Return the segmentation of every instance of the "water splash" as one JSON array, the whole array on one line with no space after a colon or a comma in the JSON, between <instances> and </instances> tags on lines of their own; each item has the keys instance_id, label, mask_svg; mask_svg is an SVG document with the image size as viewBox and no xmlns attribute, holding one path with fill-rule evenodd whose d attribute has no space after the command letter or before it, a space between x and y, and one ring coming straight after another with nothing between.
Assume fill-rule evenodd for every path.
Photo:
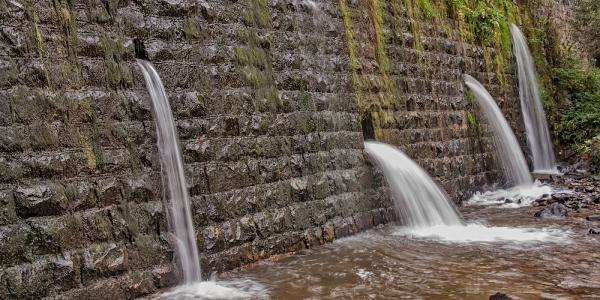
<instances>
[{"instance_id":1,"label":"water splash","mask_svg":"<svg viewBox=\"0 0 600 300\"><path fill-rule=\"evenodd\" d=\"M566 236L563 231L556 231L548 229L539 230L528 228L490 227L477 223L465 224L443 190L439 187L427 173L407 156L395 147L386 144L375 142L365 142L365 150L372 157L382 169L391 191L396 211L405 225L396 230L393 234L419 238L431 239L446 242L492 242L501 241L524 242L540 242L565 240Z\"/></svg>"},{"instance_id":2,"label":"water splash","mask_svg":"<svg viewBox=\"0 0 600 300\"><path fill-rule=\"evenodd\" d=\"M170 106L164 87L158 74L150 62L142 60L136 60L142 71L151 99L157 135L157 142L162 172L164 197L169 229L173 233L176 240L176 253L183 276L184 283L188 284L201 281L201 272L197 247L190 209L190 204L184 172L178 137L174 123Z\"/></svg>"},{"instance_id":3,"label":"water splash","mask_svg":"<svg viewBox=\"0 0 600 300\"><path fill-rule=\"evenodd\" d=\"M413 228L419 228L443 225L461 226L462 222L454 205L448 200L446 195L426 172L401 151L394 147L386 144L375 142L365 142L365 150L377 163L382 169L392 193L396 212L406 226Z\"/></svg>"},{"instance_id":4,"label":"water splash","mask_svg":"<svg viewBox=\"0 0 600 300\"><path fill-rule=\"evenodd\" d=\"M250 299L255 300L266 299L270 299L268 291L263 285L250 280L246 280L236 279L238 280L220 281L205 281L187 285L180 286L158 296L155 300L219 300L226 299L235 300Z\"/></svg>"},{"instance_id":5,"label":"water splash","mask_svg":"<svg viewBox=\"0 0 600 300\"><path fill-rule=\"evenodd\" d=\"M516 186L530 186L534 183L529 170L526 161L513 132L493 98L481 83L471 76L465 74L465 83L471 90L493 132L498 156L505 174L506 180Z\"/></svg>"},{"instance_id":6,"label":"water splash","mask_svg":"<svg viewBox=\"0 0 600 300\"><path fill-rule=\"evenodd\" d=\"M518 70L519 88L519 94L527 136L528 144L532 152L532 156L533 168L535 173L549 173L554 174L558 173L555 157L545 113L543 108L538 85L537 75L532 56L528 47L526 38L516 25L511 24L510 28L513 44L513 50L517 65Z\"/></svg>"},{"instance_id":7,"label":"water splash","mask_svg":"<svg viewBox=\"0 0 600 300\"><path fill-rule=\"evenodd\" d=\"M468 202L469 205L496 205L507 208L515 208L529 206L536 200L545 195L549 195L554 192L553 188L538 181L536 181L531 186L518 186L506 189L499 189L492 191L487 191L483 193L478 192L474 194Z\"/></svg>"}]
</instances>

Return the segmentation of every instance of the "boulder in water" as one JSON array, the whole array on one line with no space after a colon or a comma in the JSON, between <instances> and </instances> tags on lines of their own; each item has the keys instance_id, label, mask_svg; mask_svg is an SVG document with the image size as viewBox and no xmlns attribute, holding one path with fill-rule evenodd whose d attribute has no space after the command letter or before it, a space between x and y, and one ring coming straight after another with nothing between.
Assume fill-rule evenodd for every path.
<instances>
[{"instance_id":1,"label":"boulder in water","mask_svg":"<svg viewBox=\"0 0 600 300\"><path fill-rule=\"evenodd\" d=\"M596 235L600 234L600 229L598 228L593 228L589 229L589 234L593 234Z\"/></svg>"},{"instance_id":2,"label":"boulder in water","mask_svg":"<svg viewBox=\"0 0 600 300\"><path fill-rule=\"evenodd\" d=\"M589 215L591 216L587 216L586 219L588 221L600 221L600 215Z\"/></svg>"},{"instance_id":3,"label":"boulder in water","mask_svg":"<svg viewBox=\"0 0 600 300\"><path fill-rule=\"evenodd\" d=\"M541 218L544 219L558 219L562 218L567 217L568 213L567 211L567 207L561 203L555 202L548 206L544 209L536 213L535 212L535 217Z\"/></svg>"},{"instance_id":4,"label":"boulder in water","mask_svg":"<svg viewBox=\"0 0 600 300\"><path fill-rule=\"evenodd\" d=\"M489 299L490 300L514 300L506 294L498 292L495 294L490 296Z\"/></svg>"}]
</instances>

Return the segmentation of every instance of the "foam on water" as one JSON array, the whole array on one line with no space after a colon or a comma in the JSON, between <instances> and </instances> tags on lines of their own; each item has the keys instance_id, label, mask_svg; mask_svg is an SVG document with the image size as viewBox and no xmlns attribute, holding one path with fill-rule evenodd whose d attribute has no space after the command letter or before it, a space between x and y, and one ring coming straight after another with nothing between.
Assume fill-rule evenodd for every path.
<instances>
[{"instance_id":1,"label":"foam on water","mask_svg":"<svg viewBox=\"0 0 600 300\"><path fill-rule=\"evenodd\" d=\"M497 205L508 208L515 208L529 206L537 199L544 197L542 196L552 194L554 190L551 186L545 185L538 181L535 181L533 185L521 185L506 189L500 189L492 191L488 191L483 193L478 192L473 195L467 202L468 205Z\"/></svg>"},{"instance_id":2,"label":"foam on water","mask_svg":"<svg viewBox=\"0 0 600 300\"><path fill-rule=\"evenodd\" d=\"M190 299L199 300L206 300L229 299L233 300L250 299L270 299L268 291L262 284L249 280L229 280L227 281L206 281L183 285L176 287L169 291L160 295L155 299L162 300L186 300Z\"/></svg>"},{"instance_id":3,"label":"foam on water","mask_svg":"<svg viewBox=\"0 0 600 300\"><path fill-rule=\"evenodd\" d=\"M548 242L563 243L569 241L568 234L562 230L548 228L542 229L525 228L503 227L489 227L483 224L471 223L472 224L449 226L443 225L418 228L402 228L396 231L396 234L417 238L432 239L447 242L461 243L484 242Z\"/></svg>"}]
</instances>

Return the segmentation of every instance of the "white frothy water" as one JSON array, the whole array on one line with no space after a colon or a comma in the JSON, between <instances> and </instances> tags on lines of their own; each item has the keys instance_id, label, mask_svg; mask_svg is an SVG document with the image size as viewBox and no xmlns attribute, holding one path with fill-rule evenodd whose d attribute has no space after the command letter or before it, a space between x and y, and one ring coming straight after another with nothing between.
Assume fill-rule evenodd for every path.
<instances>
[{"instance_id":1,"label":"white frothy water","mask_svg":"<svg viewBox=\"0 0 600 300\"><path fill-rule=\"evenodd\" d=\"M158 74L150 62L142 60L136 60L142 71L151 99L157 135L157 142L162 172L164 198L169 228L176 239L176 253L183 276L184 283L188 284L202 280L198 252L192 220L189 199L178 138L169 102L164 87Z\"/></svg>"},{"instance_id":2,"label":"white frothy water","mask_svg":"<svg viewBox=\"0 0 600 300\"><path fill-rule=\"evenodd\" d=\"M374 159L382 169L392 193L396 212L401 219L408 227L415 228L428 227L440 225L461 225L462 222L453 204L447 199L446 195L426 172L401 151L394 147L386 144L375 142L365 142L365 149L370 156Z\"/></svg>"},{"instance_id":3,"label":"white frothy water","mask_svg":"<svg viewBox=\"0 0 600 300\"><path fill-rule=\"evenodd\" d=\"M481 224L471 223L472 224L453 226L434 226L425 228L407 229L399 229L396 234L418 238L433 239L445 242L463 243L478 242L566 242L569 240L566 232L556 229L542 229L502 227L489 227Z\"/></svg>"},{"instance_id":4,"label":"white frothy water","mask_svg":"<svg viewBox=\"0 0 600 300\"><path fill-rule=\"evenodd\" d=\"M553 193L553 188L538 181L536 181L531 186L518 186L506 189L500 189L492 191L488 191L483 193L477 192L466 202L470 205L497 205L508 208L517 208L531 205L536 200L545 195L549 195Z\"/></svg>"},{"instance_id":5,"label":"white frothy water","mask_svg":"<svg viewBox=\"0 0 600 300\"><path fill-rule=\"evenodd\" d=\"M527 136L528 144L532 152L532 156L533 168L535 173L554 174L558 173L555 156L545 113L542 104L538 83L537 75L532 56L528 47L526 38L516 25L511 24L510 28L513 44L513 50L516 60L518 70L519 88L519 94Z\"/></svg>"},{"instance_id":6,"label":"white frothy water","mask_svg":"<svg viewBox=\"0 0 600 300\"><path fill-rule=\"evenodd\" d=\"M365 142L365 150L373 158L382 169L391 191L397 213L403 222L405 226L398 230L395 234L420 238L424 238L450 242L490 242L499 241L532 242L559 241L565 239L565 234L556 230L541 230L525 228L495 227L489 227L478 223L464 224L457 211L444 192L424 170L398 149L386 144L375 142Z\"/></svg>"},{"instance_id":7,"label":"white frothy water","mask_svg":"<svg viewBox=\"0 0 600 300\"><path fill-rule=\"evenodd\" d=\"M217 300L228 299L232 300L253 299L269 299L268 290L262 285L250 280L231 280L229 281L207 281L184 285L180 286L160 295L155 299L160 300Z\"/></svg>"},{"instance_id":8,"label":"white frothy water","mask_svg":"<svg viewBox=\"0 0 600 300\"><path fill-rule=\"evenodd\" d=\"M481 83L471 76L465 74L465 83L471 90L493 132L495 139L495 144L501 164L508 182L514 185L531 186L533 181L528 169L526 161L513 132L493 98Z\"/></svg>"}]
</instances>

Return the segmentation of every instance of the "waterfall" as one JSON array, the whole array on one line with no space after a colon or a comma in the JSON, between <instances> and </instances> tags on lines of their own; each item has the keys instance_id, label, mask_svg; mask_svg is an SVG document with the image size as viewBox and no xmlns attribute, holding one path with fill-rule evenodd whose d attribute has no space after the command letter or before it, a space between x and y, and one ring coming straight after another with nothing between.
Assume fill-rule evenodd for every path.
<instances>
[{"instance_id":1,"label":"waterfall","mask_svg":"<svg viewBox=\"0 0 600 300\"><path fill-rule=\"evenodd\" d=\"M365 142L365 150L377 163L384 173L392 194L397 214L408 227L415 228L422 228L442 225L446 226L461 225L462 222L454 206L448 199L446 195L426 172L401 151L393 146L376 142Z\"/></svg>"},{"instance_id":2,"label":"waterfall","mask_svg":"<svg viewBox=\"0 0 600 300\"><path fill-rule=\"evenodd\" d=\"M396 212L401 219L404 226L396 229L394 234L419 238L433 239L459 243L480 242L508 241L523 242L549 239L551 235L546 232L542 232L529 228L491 227L475 222L465 223L454 206L445 193L424 170L398 149L386 144L375 142L365 142L365 150L375 161L378 166L382 169L391 192Z\"/></svg>"},{"instance_id":3,"label":"waterfall","mask_svg":"<svg viewBox=\"0 0 600 300\"><path fill-rule=\"evenodd\" d=\"M465 82L472 92L491 128L494 136L496 150L506 177L509 183L519 186L530 186L534 184L522 151L513 132L493 98L481 83L469 75L465 75Z\"/></svg>"},{"instance_id":4,"label":"waterfall","mask_svg":"<svg viewBox=\"0 0 600 300\"><path fill-rule=\"evenodd\" d=\"M516 25L511 24L510 28L513 44L513 50L517 65L518 70L519 90L519 94L527 136L527 141L532 153L533 168L535 173L557 173L555 158L549 130L539 91L537 76L535 66L524 35Z\"/></svg>"},{"instance_id":5,"label":"waterfall","mask_svg":"<svg viewBox=\"0 0 600 300\"><path fill-rule=\"evenodd\" d=\"M153 113L155 122L160 160L163 177L163 184L164 198L169 228L176 238L176 252L183 275L184 283L188 284L202 280L198 253L190 208L190 204L184 172L179 142L169 102L164 87L158 74L150 62L139 60L137 62L142 71L152 102Z\"/></svg>"}]
</instances>

